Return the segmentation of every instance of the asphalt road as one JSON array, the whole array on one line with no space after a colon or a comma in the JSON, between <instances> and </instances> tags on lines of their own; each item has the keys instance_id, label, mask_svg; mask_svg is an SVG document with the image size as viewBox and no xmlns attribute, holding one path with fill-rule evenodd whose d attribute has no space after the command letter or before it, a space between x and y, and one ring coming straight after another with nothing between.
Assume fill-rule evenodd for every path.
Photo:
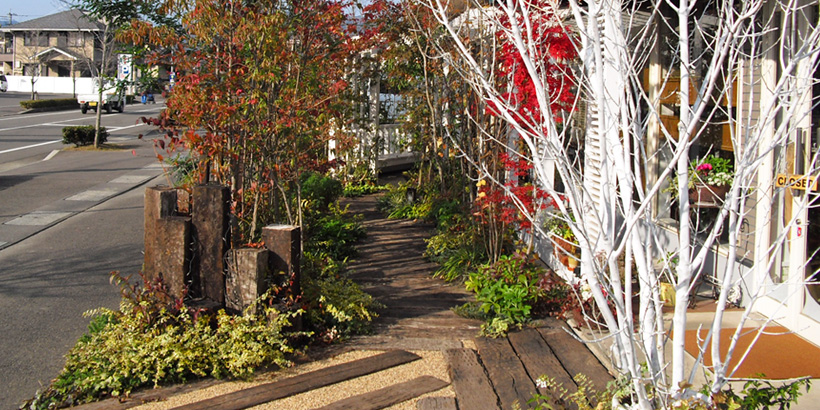
<instances>
[{"instance_id":1,"label":"asphalt road","mask_svg":"<svg viewBox=\"0 0 820 410\"><path fill-rule=\"evenodd\" d=\"M109 271L116 270L129 274L138 272L142 263L143 237L143 194L145 186L164 182L163 178L155 179L162 171L150 140L137 140L137 134L150 132L149 127L137 123L138 117L156 115L162 105L130 105L124 114L103 114L103 124L113 133L109 140L118 149L102 151L67 150L60 142L62 126L94 123L93 114L82 115L79 110L19 115L0 112L0 350L0 409L16 409L23 399L32 397L37 389L55 377L63 366L65 353L85 331L89 319L82 316L85 311L99 307L117 308L119 291L109 283ZM0 93L0 106L6 107L14 95Z\"/></svg>"}]
</instances>

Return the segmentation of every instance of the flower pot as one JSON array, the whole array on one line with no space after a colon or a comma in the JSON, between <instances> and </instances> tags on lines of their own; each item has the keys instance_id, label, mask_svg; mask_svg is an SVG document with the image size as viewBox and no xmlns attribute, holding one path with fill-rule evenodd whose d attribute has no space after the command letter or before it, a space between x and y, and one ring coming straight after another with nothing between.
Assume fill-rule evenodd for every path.
<instances>
[{"instance_id":1,"label":"flower pot","mask_svg":"<svg viewBox=\"0 0 820 410\"><path fill-rule=\"evenodd\" d=\"M574 266L569 266L573 263L578 263L571 255L575 255L576 248L574 244L561 237L553 237L552 240L554 250L554 254L559 261L570 270L574 270Z\"/></svg>"},{"instance_id":2,"label":"flower pot","mask_svg":"<svg viewBox=\"0 0 820 410\"><path fill-rule=\"evenodd\" d=\"M713 185L695 185L695 187L689 190L689 197L691 205L698 207L720 207L722 204L729 189L728 185L717 186Z\"/></svg>"}]
</instances>

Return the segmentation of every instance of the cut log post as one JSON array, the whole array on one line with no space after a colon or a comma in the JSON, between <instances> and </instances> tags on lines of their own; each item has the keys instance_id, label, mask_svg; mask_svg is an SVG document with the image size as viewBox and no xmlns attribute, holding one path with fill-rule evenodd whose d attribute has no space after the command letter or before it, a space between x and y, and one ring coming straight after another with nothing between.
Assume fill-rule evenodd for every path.
<instances>
[{"instance_id":1,"label":"cut log post","mask_svg":"<svg viewBox=\"0 0 820 410\"><path fill-rule=\"evenodd\" d=\"M270 225L263 228L262 237L266 248L271 251L270 267L274 276L280 273L284 273L287 279L284 283L289 285L294 295L301 294L300 283L301 234L300 227L291 225Z\"/></svg>"},{"instance_id":2,"label":"cut log post","mask_svg":"<svg viewBox=\"0 0 820 410\"><path fill-rule=\"evenodd\" d=\"M267 249L242 248L229 250L229 264L227 272L225 302L226 307L237 312L241 312L268 290L270 273L269 266L270 253Z\"/></svg>"},{"instance_id":3,"label":"cut log post","mask_svg":"<svg viewBox=\"0 0 820 410\"><path fill-rule=\"evenodd\" d=\"M202 297L221 304L225 302L226 285L225 280L226 273L225 258L228 248L228 238L230 206L230 193L228 188L221 185L201 185L194 187L191 213L193 226L193 239L195 244L194 283L196 296Z\"/></svg>"},{"instance_id":4,"label":"cut log post","mask_svg":"<svg viewBox=\"0 0 820 410\"><path fill-rule=\"evenodd\" d=\"M175 298L183 298L188 283L191 255L190 249L191 239L191 218L176 216L177 193L175 189L165 186L147 187L145 195L145 237L144 274L148 280L153 281L161 278L167 289L170 297Z\"/></svg>"}]
</instances>

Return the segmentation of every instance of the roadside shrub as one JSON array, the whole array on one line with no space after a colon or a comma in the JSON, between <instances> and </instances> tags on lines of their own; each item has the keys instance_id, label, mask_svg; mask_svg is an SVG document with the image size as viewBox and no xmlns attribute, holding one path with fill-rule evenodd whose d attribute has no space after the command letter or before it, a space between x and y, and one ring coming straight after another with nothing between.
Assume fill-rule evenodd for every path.
<instances>
[{"instance_id":1,"label":"roadside shrub","mask_svg":"<svg viewBox=\"0 0 820 410\"><path fill-rule=\"evenodd\" d=\"M212 315L188 308L179 301L169 305L164 298L162 285L146 283L142 289L130 284L128 279L114 273L114 278L119 284L124 297L118 310L100 309L86 313L93 316L89 330L67 354L65 367L49 387L25 404L23 408L42 409L74 405L109 396L127 395L136 388L209 376L217 378L228 377L245 378L251 375L257 367L267 364L286 366L290 364L285 355L292 352L285 329L290 326L290 319L300 313L282 313L271 307L265 307L259 315L254 313L256 305L248 309L240 316L229 316L223 309ZM269 297L264 295L257 304Z\"/></svg>"},{"instance_id":2,"label":"roadside shrub","mask_svg":"<svg viewBox=\"0 0 820 410\"><path fill-rule=\"evenodd\" d=\"M76 99L71 98L67 99L54 99L32 100L26 100L20 102L21 107L25 109L35 109L58 108L66 108L68 109L79 108L79 105Z\"/></svg>"},{"instance_id":3,"label":"roadside shrub","mask_svg":"<svg viewBox=\"0 0 820 410\"><path fill-rule=\"evenodd\" d=\"M74 126L64 127L62 131L63 133L63 138L62 140L63 144L73 144L76 146L82 146L94 144L95 132L95 127L90 125L86 125L84 126ZM100 127L100 143L105 143L109 135L105 127Z\"/></svg>"},{"instance_id":4,"label":"roadside shrub","mask_svg":"<svg viewBox=\"0 0 820 410\"><path fill-rule=\"evenodd\" d=\"M165 159L165 163L170 167L171 182L173 186L178 188L191 186L195 184L197 175L196 170L197 165L195 160L188 154L178 153L172 157Z\"/></svg>"}]
</instances>

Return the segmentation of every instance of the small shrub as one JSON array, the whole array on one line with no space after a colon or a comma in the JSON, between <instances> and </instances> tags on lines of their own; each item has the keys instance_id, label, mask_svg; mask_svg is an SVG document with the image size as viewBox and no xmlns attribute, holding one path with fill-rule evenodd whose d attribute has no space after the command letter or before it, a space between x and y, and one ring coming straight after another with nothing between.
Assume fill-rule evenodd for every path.
<instances>
[{"instance_id":1,"label":"small shrub","mask_svg":"<svg viewBox=\"0 0 820 410\"><path fill-rule=\"evenodd\" d=\"M469 225L462 222L461 214L455 214L447 218L448 223L443 221L439 223L439 232L427 240L425 256L432 261L440 265L434 275L448 281L452 281L465 278L468 273L488 260L479 232L475 229L475 225Z\"/></svg>"},{"instance_id":2,"label":"small shrub","mask_svg":"<svg viewBox=\"0 0 820 410\"><path fill-rule=\"evenodd\" d=\"M538 282L545 273L544 269L535 265L533 260L519 252L511 256L504 255L495 263L480 267L477 271L469 274L469 278L466 283L467 289L475 292L478 301L482 310L509 325L518 325L529 320L533 305L539 296Z\"/></svg>"},{"instance_id":3,"label":"small shrub","mask_svg":"<svg viewBox=\"0 0 820 410\"><path fill-rule=\"evenodd\" d=\"M69 99L54 99L32 100L26 100L20 102L21 107L25 109L33 109L56 108L79 108L79 105L76 99L71 98Z\"/></svg>"},{"instance_id":4,"label":"small shrub","mask_svg":"<svg viewBox=\"0 0 820 410\"><path fill-rule=\"evenodd\" d=\"M312 202L321 210L327 209L329 205L337 200L343 191L341 182L333 178L316 173L309 173L302 176L302 199L307 200Z\"/></svg>"},{"instance_id":5,"label":"small shrub","mask_svg":"<svg viewBox=\"0 0 820 410\"><path fill-rule=\"evenodd\" d=\"M566 387L556 382L553 378L542 376L536 380L536 386L545 393L535 393L528 403L527 409L544 410L550 409L555 410L575 409L592 410L610 410L614 392L617 387L613 381L602 391L596 391L591 381L584 374L579 374L572 377L577 387L571 394ZM517 410L522 408L516 403L513 408Z\"/></svg>"},{"instance_id":6,"label":"small shrub","mask_svg":"<svg viewBox=\"0 0 820 410\"><path fill-rule=\"evenodd\" d=\"M73 144L76 146L83 146L93 144L95 136L95 127L90 125L86 125L84 126L76 126L64 127L62 131L63 133L63 138L62 140L63 144ZM109 135L105 127L100 127L100 139L99 141L101 144L106 142Z\"/></svg>"},{"instance_id":7,"label":"small shrub","mask_svg":"<svg viewBox=\"0 0 820 410\"><path fill-rule=\"evenodd\" d=\"M344 265L334 260L326 254L306 251L302 258L303 298L308 304L306 308L308 321L320 340L327 343L344 340L354 335L368 332L373 318L377 317L376 310L382 306L344 274Z\"/></svg>"},{"instance_id":8,"label":"small shrub","mask_svg":"<svg viewBox=\"0 0 820 410\"><path fill-rule=\"evenodd\" d=\"M366 195L377 193L387 189L385 186L377 185L371 182L366 182L357 184L349 183L344 185L342 196L350 198L359 197Z\"/></svg>"},{"instance_id":9,"label":"small shrub","mask_svg":"<svg viewBox=\"0 0 820 410\"><path fill-rule=\"evenodd\" d=\"M342 260L356 255L355 244L366 236L366 230L360 223L361 218L350 216L345 209L341 209L331 204L328 208L328 213L320 217L311 224L308 237L308 242L305 247L310 249L321 250L335 260Z\"/></svg>"},{"instance_id":10,"label":"small shrub","mask_svg":"<svg viewBox=\"0 0 820 410\"><path fill-rule=\"evenodd\" d=\"M195 160L188 154L178 154L173 157L165 159L165 163L171 168L170 173L171 175L172 185L177 188L191 186L195 184L195 179L197 175L196 170L197 165Z\"/></svg>"},{"instance_id":11,"label":"small shrub","mask_svg":"<svg viewBox=\"0 0 820 410\"><path fill-rule=\"evenodd\" d=\"M810 379L800 379L775 386L767 380L750 380L746 382L742 391L738 395L729 388L713 394L709 391L709 386L704 386L700 393L685 398L672 400L667 406L663 406L654 390L649 385L647 393L657 408L667 408L671 410L757 410L773 408L788 409L802 394L800 390L804 385L808 393L810 386ZM631 392L632 384L624 374L608 384L605 390L597 391L587 377L579 373L573 379L578 386L574 393L569 393L567 388L559 384L552 378L541 376L536 381L536 385L542 391L537 393L527 402L528 408L536 410L583 409L610 410L615 402L626 408L638 408L631 405L637 400ZM520 405L516 404L513 409L521 409Z\"/></svg>"},{"instance_id":12,"label":"small shrub","mask_svg":"<svg viewBox=\"0 0 820 410\"><path fill-rule=\"evenodd\" d=\"M806 394L810 389L811 385L811 379L805 378L792 381L776 386L767 380L750 380L746 382L740 394L735 393L730 388L712 395L712 400L715 404L719 404L718 408L723 409L723 408L730 409L738 405L740 409L747 410L770 409L768 408L788 409L792 403L797 403L797 399L802 395L801 387L805 387ZM709 389L704 389L707 393ZM762 373L759 377L763 378Z\"/></svg>"}]
</instances>

